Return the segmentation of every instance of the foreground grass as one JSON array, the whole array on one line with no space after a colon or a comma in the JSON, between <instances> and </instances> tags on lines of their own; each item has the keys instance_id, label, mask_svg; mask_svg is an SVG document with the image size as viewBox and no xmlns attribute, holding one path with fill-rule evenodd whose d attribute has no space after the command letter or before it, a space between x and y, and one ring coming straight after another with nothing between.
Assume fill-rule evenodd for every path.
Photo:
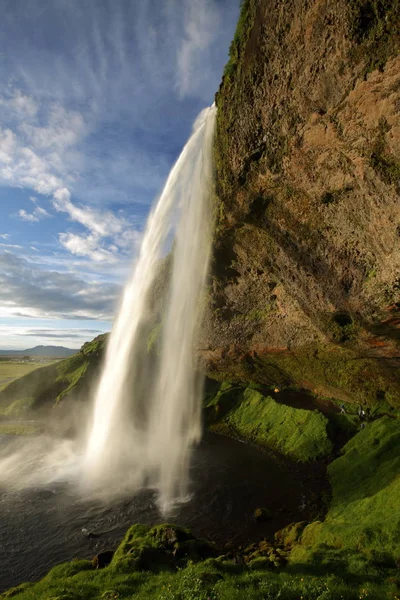
<instances>
[{"instance_id":1,"label":"foreground grass","mask_svg":"<svg viewBox=\"0 0 400 600\"><path fill-rule=\"evenodd\" d=\"M214 560L196 565L192 564L174 573L166 572L156 574L144 573L118 574L111 566L99 571L88 570L88 566L79 562L74 565L75 569L86 569L70 575L59 567L57 572L52 572L40 583L32 586L28 585L0 596L2 598L17 597L21 600L90 600L94 599L115 600L119 599L150 600L265 600L298 600L302 598L309 600L356 600L360 598L373 600L398 599L396 584L389 580L378 583L347 581L340 577L330 575L326 576L292 575L285 573L277 573L240 568L231 563L222 564Z\"/></svg>"},{"instance_id":2,"label":"foreground grass","mask_svg":"<svg viewBox=\"0 0 400 600\"><path fill-rule=\"evenodd\" d=\"M329 455L334 447L328 435L328 419L319 412L294 408L274 401L271 397L262 395L258 390L222 384L217 394L208 400L206 406L206 419L211 429L217 432L232 434L262 446L276 450L286 456L298 461L305 462L313 460Z\"/></svg>"},{"instance_id":3,"label":"foreground grass","mask_svg":"<svg viewBox=\"0 0 400 600\"><path fill-rule=\"evenodd\" d=\"M153 527L134 525L127 533L107 567L98 570L95 562L78 560L55 567L40 582L24 584L3 594L0 598L17 597L21 600L89 600L93 599L180 600L353 600L365 599L378 600L400 599L400 577L397 567L400 555L400 455L400 421L386 416L369 423L351 439L343 449L342 455L329 465L328 472L332 488L332 498L324 521L294 524L277 533L274 539L231 551L221 557L213 544L194 538L188 530L169 525Z\"/></svg>"},{"instance_id":4,"label":"foreground grass","mask_svg":"<svg viewBox=\"0 0 400 600\"><path fill-rule=\"evenodd\" d=\"M21 600L68 600L115 599L198 600L270 600L278 598L282 600L328 600L369 598L374 599L397 598L396 580L390 577L367 581L362 581L330 574L293 573L262 568L260 561L238 566L232 558L222 557L205 557L216 552L213 546L201 540L196 540L185 530L169 525L159 526L151 529L138 524L130 529L109 565L102 569L96 569L91 561L76 561L55 567L39 583L23 585L4 593L1 598L17 597Z\"/></svg>"}]
</instances>

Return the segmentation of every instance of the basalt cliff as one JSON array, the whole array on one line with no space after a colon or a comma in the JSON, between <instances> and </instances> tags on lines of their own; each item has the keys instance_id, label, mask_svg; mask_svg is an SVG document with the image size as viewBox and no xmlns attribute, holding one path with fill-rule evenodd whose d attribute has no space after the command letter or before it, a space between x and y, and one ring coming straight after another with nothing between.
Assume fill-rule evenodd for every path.
<instances>
[{"instance_id":1,"label":"basalt cliff","mask_svg":"<svg viewBox=\"0 0 400 600\"><path fill-rule=\"evenodd\" d=\"M221 380L262 383L278 387L295 386L309 389L315 393L345 401L398 405L400 396L399 358L400 320L400 11L398 0L245 0L216 102L218 110L215 146L216 186L214 202L216 223L213 266L208 294L209 308L204 322L201 352L208 375Z\"/></svg>"}]
</instances>

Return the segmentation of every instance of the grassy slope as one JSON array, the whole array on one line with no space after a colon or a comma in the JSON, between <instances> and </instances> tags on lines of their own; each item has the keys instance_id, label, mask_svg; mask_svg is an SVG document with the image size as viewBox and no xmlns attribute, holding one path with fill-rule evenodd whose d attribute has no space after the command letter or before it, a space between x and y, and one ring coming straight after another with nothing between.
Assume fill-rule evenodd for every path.
<instances>
[{"instance_id":1,"label":"grassy slope","mask_svg":"<svg viewBox=\"0 0 400 600\"><path fill-rule=\"evenodd\" d=\"M329 510L323 523L312 523L305 529L301 539L301 545L293 551L292 560L296 563L320 564L347 568L355 570L371 564L378 566L393 566L400 555L400 421L387 417L383 417L371 423L350 440L343 450L343 455L328 466L328 473L332 488L332 500Z\"/></svg>"},{"instance_id":2,"label":"grassy slope","mask_svg":"<svg viewBox=\"0 0 400 600\"><path fill-rule=\"evenodd\" d=\"M91 561L76 561L57 566L37 584L25 584L2 594L0 598L17 597L21 600L63 600L116 599L199 600L257 600L266 599L297 600L304 598L311 600L336 600L340 598L351 600L366 598L377 600L397 597L395 579L388 577L372 577L368 580L349 578L344 572L340 576L328 573L312 574L305 572L291 573L287 570L272 570L266 566L267 562L259 559L248 564L240 564L227 555L217 557L214 547L203 540L195 540L188 531L170 525L158 526L151 529L141 525L135 525L130 529L114 555L111 564L103 569L95 569Z\"/></svg>"},{"instance_id":3,"label":"grassy slope","mask_svg":"<svg viewBox=\"0 0 400 600\"><path fill-rule=\"evenodd\" d=\"M254 389L222 384L220 390L206 403L206 419L211 429L217 432L232 434L237 437L242 437L259 445L274 449L291 458L305 462L329 455L333 448L327 429L328 421L320 412L293 408L283 404L279 404L270 397L266 397Z\"/></svg>"},{"instance_id":4,"label":"grassy slope","mask_svg":"<svg viewBox=\"0 0 400 600\"><path fill-rule=\"evenodd\" d=\"M5 361L1 360L0 363L0 391L8 385L14 380L24 376L37 369L44 366L42 362L31 361L29 362L19 362L16 360Z\"/></svg>"},{"instance_id":5,"label":"grassy slope","mask_svg":"<svg viewBox=\"0 0 400 600\"><path fill-rule=\"evenodd\" d=\"M27 415L31 409L36 409L46 404L56 404L73 391L84 393L88 391L93 377L96 373L102 357L106 336L103 335L84 345L78 353L62 361L37 369L29 374L14 381L4 388L0 393L0 416L19 418Z\"/></svg>"}]
</instances>

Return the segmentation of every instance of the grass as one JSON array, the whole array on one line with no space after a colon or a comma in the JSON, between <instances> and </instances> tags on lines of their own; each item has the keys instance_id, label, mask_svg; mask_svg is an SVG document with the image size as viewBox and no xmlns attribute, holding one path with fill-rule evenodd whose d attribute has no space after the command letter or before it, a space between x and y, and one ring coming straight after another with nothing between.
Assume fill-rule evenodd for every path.
<instances>
[{"instance_id":1,"label":"grass","mask_svg":"<svg viewBox=\"0 0 400 600\"><path fill-rule=\"evenodd\" d=\"M113 600L244 600L298 600L302 598L309 600L356 600L360 598L374 600L396 599L397 595L396 584L387 577L368 580L352 580L342 576L328 574L314 575L307 573L293 573L266 568L262 560L254 561L249 566L236 564L234 560L225 556L203 559L191 558L187 555L177 559L173 556L173 548L180 544L175 538L183 535L198 543L187 531L167 525L151 529L144 526L135 526L131 528L115 554L110 565L102 569L95 569L91 561L78 560L55 567L39 583L25 584L2 594L0 598L16 597L20 600L92 600L96 599ZM137 563L138 557L156 557L158 561Z\"/></svg>"},{"instance_id":2,"label":"grass","mask_svg":"<svg viewBox=\"0 0 400 600\"><path fill-rule=\"evenodd\" d=\"M206 419L211 429L221 433L231 433L237 437L242 437L259 445L276 450L284 455L301 462L311 461L330 454L333 446L328 434L328 419L317 411L299 409L275 402L271 397L263 396L259 391L252 389L232 386L228 387L223 384L217 394L206 402Z\"/></svg>"},{"instance_id":3,"label":"grass","mask_svg":"<svg viewBox=\"0 0 400 600\"><path fill-rule=\"evenodd\" d=\"M257 3L255 0L241 0L240 13L236 29L229 50L229 60L224 69L224 76L229 78L233 76L240 63L240 59L243 53L246 44L249 38L254 20Z\"/></svg>"},{"instance_id":4,"label":"grass","mask_svg":"<svg viewBox=\"0 0 400 600\"><path fill-rule=\"evenodd\" d=\"M324 522L313 523L306 527L302 536L300 545L293 551L291 559L293 563L302 563L340 570L346 569L355 572L363 571L370 572L372 568L395 567L395 562L400 556L400 458L399 454L400 440L400 420L387 417L382 417L370 423L347 443L343 450L343 455L329 465L328 473L332 489L332 500Z\"/></svg>"},{"instance_id":5,"label":"grass","mask_svg":"<svg viewBox=\"0 0 400 600\"><path fill-rule=\"evenodd\" d=\"M26 417L30 411L46 404L56 404L62 401L72 393L86 395L97 373L102 358L107 337L102 335L83 345L82 349L76 354L66 359L52 363L44 367L38 368L8 384L0 393L0 415L17 418Z\"/></svg>"},{"instance_id":6,"label":"grass","mask_svg":"<svg viewBox=\"0 0 400 600\"><path fill-rule=\"evenodd\" d=\"M25 435L31 435L38 432L38 428L32 424L28 423L16 423L0 422L0 435L10 435L14 436Z\"/></svg>"},{"instance_id":7,"label":"grass","mask_svg":"<svg viewBox=\"0 0 400 600\"><path fill-rule=\"evenodd\" d=\"M32 361L26 362L21 362L14 360L8 361L0 361L0 391L6 387L10 383L16 379L28 374L38 368L43 367L43 362L36 362Z\"/></svg>"}]
</instances>

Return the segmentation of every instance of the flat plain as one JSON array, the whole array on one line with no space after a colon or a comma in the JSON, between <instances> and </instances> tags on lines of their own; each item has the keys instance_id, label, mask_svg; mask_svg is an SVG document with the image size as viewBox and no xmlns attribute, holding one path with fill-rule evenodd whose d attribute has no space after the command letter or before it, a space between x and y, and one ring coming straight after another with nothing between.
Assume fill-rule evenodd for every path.
<instances>
[{"instance_id":1,"label":"flat plain","mask_svg":"<svg viewBox=\"0 0 400 600\"><path fill-rule=\"evenodd\" d=\"M7 385L16 379L25 375L39 368L50 364L55 361L54 359L44 360L46 359L36 360L13 359L5 357L0 360L0 391L4 389Z\"/></svg>"}]
</instances>

